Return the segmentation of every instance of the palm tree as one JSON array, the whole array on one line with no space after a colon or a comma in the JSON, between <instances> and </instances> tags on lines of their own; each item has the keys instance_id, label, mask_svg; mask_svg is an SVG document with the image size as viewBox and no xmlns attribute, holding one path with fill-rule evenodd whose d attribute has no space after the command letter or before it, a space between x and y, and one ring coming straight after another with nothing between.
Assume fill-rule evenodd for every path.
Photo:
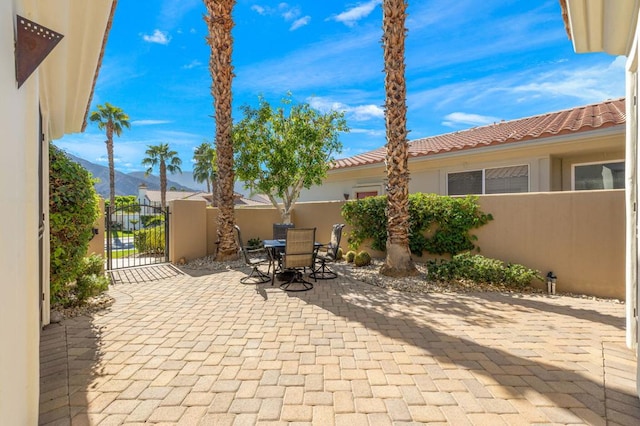
<instances>
[{"instance_id":1,"label":"palm tree","mask_svg":"<svg viewBox=\"0 0 640 426\"><path fill-rule=\"evenodd\" d=\"M216 206L215 197L215 181L217 177L217 155L214 147L210 143L204 142L194 150L193 180L199 183L206 182L208 192L212 193L212 204Z\"/></svg>"},{"instance_id":2,"label":"palm tree","mask_svg":"<svg viewBox=\"0 0 640 426\"><path fill-rule=\"evenodd\" d=\"M155 166L159 166L160 185L161 193L161 206L166 208L167 171L172 174L178 173L182 173L180 166L182 162L175 151L169 149L169 145L165 143L153 146L149 145L145 153L147 156L142 161L142 165L149 167L145 172L145 177L152 173Z\"/></svg>"},{"instance_id":3,"label":"palm tree","mask_svg":"<svg viewBox=\"0 0 640 426\"><path fill-rule=\"evenodd\" d=\"M215 139L216 143L218 176L215 200L217 201L219 210L217 218L218 246L217 256L219 260L238 259L238 249L235 236L233 147L232 138L232 91L233 69L231 58L233 47L233 40L231 31L234 24L231 14L236 0L204 0L208 13L205 17L209 31L207 41L211 49L209 67L213 82L211 91L214 101L216 132Z\"/></svg>"},{"instance_id":4,"label":"palm tree","mask_svg":"<svg viewBox=\"0 0 640 426\"><path fill-rule=\"evenodd\" d=\"M89 118L91 122L95 122L100 130L106 130L106 142L108 156L110 199L109 197L110 204L109 205L112 210L115 206L115 175L114 160L113 135L120 137L122 132L123 128L130 128L129 116L120 108L105 102L105 105L97 105L97 110L93 111Z\"/></svg>"},{"instance_id":5,"label":"palm tree","mask_svg":"<svg viewBox=\"0 0 640 426\"><path fill-rule=\"evenodd\" d=\"M385 110L387 145L386 163L387 181L387 231L386 258L380 272L384 275L395 276L415 275L417 271L411 257L409 246L409 224L408 191L409 176L408 163L408 148L406 122L406 88L404 54L406 9L407 5L406 0L383 0L383 43L386 99Z\"/></svg>"}]
</instances>

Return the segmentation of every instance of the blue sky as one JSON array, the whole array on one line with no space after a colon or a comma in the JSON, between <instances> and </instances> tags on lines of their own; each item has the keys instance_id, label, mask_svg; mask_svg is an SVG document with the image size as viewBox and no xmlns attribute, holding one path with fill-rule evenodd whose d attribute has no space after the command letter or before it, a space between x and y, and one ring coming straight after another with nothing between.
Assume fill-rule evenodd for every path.
<instances>
[{"instance_id":1,"label":"blue sky","mask_svg":"<svg viewBox=\"0 0 640 426\"><path fill-rule=\"evenodd\" d=\"M565 32L558 0L539 1L497 0L426 0L409 2L406 49L409 140L455 131L502 120L509 120L624 96L624 58L600 54L575 54ZM307 102L319 110L337 109L345 112L351 132L340 137L345 149L338 157L347 157L385 145L383 60L380 41L382 12L379 0L347 1L338 0L306 1L237 0L235 8L233 107L235 120L240 118L240 105L257 105L258 94L275 104L290 90L296 101ZM141 161L147 146L166 142L181 155L184 172L192 169L193 148L204 141L212 141L215 133L208 63L210 51L205 41L207 30L203 17L205 10L202 0L168 0L145 2L120 0L117 9L91 107L107 101L122 108L130 116L132 127L115 140L116 169L125 172L144 170ZM85 133L66 136L55 143L67 151L95 163L107 165L104 134L90 123Z\"/></svg>"}]
</instances>

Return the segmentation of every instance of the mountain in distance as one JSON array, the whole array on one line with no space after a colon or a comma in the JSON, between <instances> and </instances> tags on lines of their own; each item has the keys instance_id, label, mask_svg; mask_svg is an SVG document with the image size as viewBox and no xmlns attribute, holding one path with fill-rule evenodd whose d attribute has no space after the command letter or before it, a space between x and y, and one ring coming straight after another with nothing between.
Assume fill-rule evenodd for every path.
<instances>
[{"instance_id":1,"label":"mountain in distance","mask_svg":"<svg viewBox=\"0 0 640 426\"><path fill-rule=\"evenodd\" d=\"M139 185L143 183L151 190L160 190L160 186L159 177L152 174L147 177L144 176L144 172L133 172L128 174L115 170L115 191L116 195L137 195ZM97 193L105 199L109 199L109 171L108 167L98 165L68 153L65 153L69 158L79 164L90 172L99 181L94 184ZM200 190L192 187L179 183L171 179L174 175L169 175L167 181L167 189L174 187L176 190L183 191L196 192ZM200 185L194 182L195 187Z\"/></svg>"}]
</instances>

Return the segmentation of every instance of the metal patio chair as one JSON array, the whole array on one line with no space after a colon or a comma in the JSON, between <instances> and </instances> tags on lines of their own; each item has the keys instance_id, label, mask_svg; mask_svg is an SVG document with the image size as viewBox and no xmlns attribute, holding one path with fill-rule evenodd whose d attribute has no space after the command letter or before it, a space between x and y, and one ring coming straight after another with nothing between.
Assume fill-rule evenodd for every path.
<instances>
[{"instance_id":1,"label":"metal patio chair","mask_svg":"<svg viewBox=\"0 0 640 426\"><path fill-rule=\"evenodd\" d=\"M281 264L281 269L283 273L290 272L290 278L279 286L286 291L305 291L313 288L313 284L304 279L304 272L308 267L313 271L315 260L315 228L291 228L287 230L285 250L282 255Z\"/></svg>"},{"instance_id":2,"label":"metal patio chair","mask_svg":"<svg viewBox=\"0 0 640 426\"><path fill-rule=\"evenodd\" d=\"M271 281L271 277L269 274L272 262L267 250L263 248L255 249L247 249L244 245L239 225L235 225L239 247L246 265L252 268L251 273L247 276L240 279L240 282L244 284L259 284ZM268 265L267 273L262 272L259 268L262 265Z\"/></svg>"},{"instance_id":3,"label":"metal patio chair","mask_svg":"<svg viewBox=\"0 0 640 426\"><path fill-rule=\"evenodd\" d=\"M317 254L315 263L320 265L310 274L310 277L321 280L328 279L333 279L337 277L337 274L328 267L326 263L331 263L336 261L341 239L342 231L345 225L343 224L333 224L330 242L323 247Z\"/></svg>"}]
</instances>

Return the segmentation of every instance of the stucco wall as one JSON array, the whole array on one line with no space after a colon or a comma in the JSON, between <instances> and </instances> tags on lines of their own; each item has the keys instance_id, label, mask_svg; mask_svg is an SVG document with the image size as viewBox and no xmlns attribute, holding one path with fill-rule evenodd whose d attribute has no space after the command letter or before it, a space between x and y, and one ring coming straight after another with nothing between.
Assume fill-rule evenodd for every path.
<instances>
[{"instance_id":1,"label":"stucco wall","mask_svg":"<svg viewBox=\"0 0 640 426\"><path fill-rule=\"evenodd\" d=\"M483 211L493 214L494 220L487 225L475 231L482 255L520 264L540 270L543 275L552 270L558 277L557 291L625 299L624 244L624 190L493 195L481 196L480 203ZM324 242L329 240L332 224L343 222L339 211L345 201L335 202L298 202L294 208L293 221L297 227L317 227L317 241ZM243 207L236 210L236 222L241 228L245 240L256 237L267 240L272 234L272 224L281 220L274 208L259 208ZM198 246L200 252L190 251L191 257L186 255L186 251L171 253L172 260L184 256L188 259L214 253L216 237L215 226L216 209L207 208L206 231L191 232L188 237L191 247ZM174 210L171 217L176 218L180 213L192 218L199 214L190 211ZM342 248L347 249L348 225L344 230ZM185 238L179 232L171 232L175 239ZM205 209L192 203L190 209ZM177 247L188 246L174 241ZM375 256L384 256L379 252L371 252ZM415 259L423 262L428 256Z\"/></svg>"},{"instance_id":2,"label":"stucco wall","mask_svg":"<svg viewBox=\"0 0 640 426\"><path fill-rule=\"evenodd\" d=\"M204 256L207 250L206 231L207 222L206 219L206 202L197 200L174 200L169 203L169 209L170 213L169 218L169 244L170 262L178 262L183 257L186 259L192 259Z\"/></svg>"},{"instance_id":3,"label":"stucco wall","mask_svg":"<svg viewBox=\"0 0 640 426\"><path fill-rule=\"evenodd\" d=\"M625 219L624 190L608 191L587 191L528 194L488 195L480 197L481 209L494 215L494 220L475 232L483 255L509 262L520 263L539 270L544 274L552 270L558 278L557 291L625 299Z\"/></svg>"},{"instance_id":4,"label":"stucco wall","mask_svg":"<svg viewBox=\"0 0 640 426\"><path fill-rule=\"evenodd\" d=\"M38 213L39 190L38 175L39 128L37 74L32 76L18 91L16 87L14 60L14 21L16 13L24 12L12 1L1 1L0 6L0 89L0 127L3 133L0 143L2 154L0 158L0 193L4 208L0 209L0 269L2 276L0 280L0 340L2 344L0 351L0 423L10 425L37 425L39 391L39 312L40 290L39 286Z\"/></svg>"}]
</instances>

